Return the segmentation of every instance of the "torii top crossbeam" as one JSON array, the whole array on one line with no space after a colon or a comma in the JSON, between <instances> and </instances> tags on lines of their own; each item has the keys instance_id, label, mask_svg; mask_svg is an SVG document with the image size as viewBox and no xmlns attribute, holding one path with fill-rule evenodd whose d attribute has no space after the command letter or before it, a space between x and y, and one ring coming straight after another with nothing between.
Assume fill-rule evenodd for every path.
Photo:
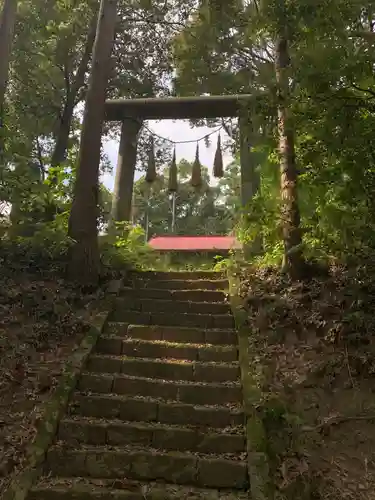
<instances>
[{"instance_id":1,"label":"torii top crossbeam","mask_svg":"<svg viewBox=\"0 0 375 500\"><path fill-rule=\"evenodd\" d=\"M138 98L132 99L127 99L107 100L105 107L105 121L122 121L127 118L131 118L143 120L150 119L191 119L225 117L233 117L238 116L241 108L254 96L250 94L241 94L237 95L230 95L187 97Z\"/></svg>"},{"instance_id":2,"label":"torii top crossbeam","mask_svg":"<svg viewBox=\"0 0 375 500\"><path fill-rule=\"evenodd\" d=\"M107 100L105 104L105 121L122 122L121 135L112 208L112 222L129 221L131 217L131 204L137 152L137 137L144 120L177 119L197 119L225 117L238 117L240 124L241 190L242 205L245 207L259 188L260 177L256 170L251 149L253 129L249 117L249 112L255 102L264 95L260 91L252 94L222 95L210 96L144 98Z\"/></svg>"}]
</instances>

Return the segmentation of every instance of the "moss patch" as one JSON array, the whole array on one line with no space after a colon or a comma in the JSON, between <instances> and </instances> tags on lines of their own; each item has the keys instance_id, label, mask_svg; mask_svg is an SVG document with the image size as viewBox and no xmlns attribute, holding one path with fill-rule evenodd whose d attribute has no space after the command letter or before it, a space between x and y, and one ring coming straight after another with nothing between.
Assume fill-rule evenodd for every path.
<instances>
[{"instance_id":1,"label":"moss patch","mask_svg":"<svg viewBox=\"0 0 375 500\"><path fill-rule=\"evenodd\" d=\"M238 335L239 357L246 423L248 463L248 470L250 482L251 499L256 500L268 500L273 498L273 488L270 480L269 465L269 461L267 453L267 445L266 432L263 423L261 414L259 412L262 402L261 379L255 357L249 346L249 340L251 333L248 321L247 311L243 307L244 302L239 293L240 285L240 280L239 275L234 272L229 272L230 294L230 301Z\"/></svg>"}]
</instances>

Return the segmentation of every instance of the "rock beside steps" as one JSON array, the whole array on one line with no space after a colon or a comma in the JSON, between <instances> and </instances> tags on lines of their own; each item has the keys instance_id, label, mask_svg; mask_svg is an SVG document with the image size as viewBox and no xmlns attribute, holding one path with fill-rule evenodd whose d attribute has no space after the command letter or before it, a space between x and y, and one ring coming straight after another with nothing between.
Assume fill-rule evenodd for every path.
<instances>
[{"instance_id":1,"label":"rock beside steps","mask_svg":"<svg viewBox=\"0 0 375 500\"><path fill-rule=\"evenodd\" d=\"M105 331L88 361L66 415L60 424L56 442L48 452L43 476L30 492L28 500L167 500L174 498L231 500L248 498L248 478L244 424L236 334L233 319L225 295L229 283L216 273L150 273L134 273L125 285Z\"/></svg>"}]
</instances>

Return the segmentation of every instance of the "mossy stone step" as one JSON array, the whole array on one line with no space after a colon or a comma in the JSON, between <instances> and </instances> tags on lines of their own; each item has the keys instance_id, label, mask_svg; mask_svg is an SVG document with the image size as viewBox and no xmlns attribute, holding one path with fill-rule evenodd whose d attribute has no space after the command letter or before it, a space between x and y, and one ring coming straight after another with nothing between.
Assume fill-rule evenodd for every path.
<instances>
[{"instance_id":1,"label":"mossy stone step","mask_svg":"<svg viewBox=\"0 0 375 500\"><path fill-rule=\"evenodd\" d=\"M161 280L195 280L208 279L212 280L223 279L223 272L209 271L199 270L197 271L145 271L141 272L133 271L128 277L138 279Z\"/></svg>"},{"instance_id":2,"label":"mossy stone step","mask_svg":"<svg viewBox=\"0 0 375 500\"><path fill-rule=\"evenodd\" d=\"M211 329L207 330L203 327L199 328L194 328L182 326L160 326L140 324L136 325L123 322L109 322L105 331L106 335L122 336L141 340L174 342L179 343L207 344L214 345L227 345L237 346L238 340L236 331L230 328L220 329Z\"/></svg>"},{"instance_id":3,"label":"mossy stone step","mask_svg":"<svg viewBox=\"0 0 375 500\"><path fill-rule=\"evenodd\" d=\"M65 477L88 477L100 479L121 479L125 477L138 480L165 481L174 484L190 485L204 487L240 489L244 490L248 488L248 474L246 461L238 461L219 458L204 458L195 454L175 452L157 452L153 450L134 450L127 448L115 450L97 446L92 448L81 448L77 450L63 447L52 447L48 452L44 471L52 476Z\"/></svg>"},{"instance_id":4,"label":"mossy stone step","mask_svg":"<svg viewBox=\"0 0 375 500\"><path fill-rule=\"evenodd\" d=\"M238 454L246 451L246 443L244 435L210 431L204 432L190 428L143 422L125 423L117 421L63 419L60 423L58 433L58 439L76 447L78 444L119 446L126 445L149 446L159 450L186 451L194 451L207 454Z\"/></svg>"},{"instance_id":5,"label":"mossy stone step","mask_svg":"<svg viewBox=\"0 0 375 500\"><path fill-rule=\"evenodd\" d=\"M145 421L176 425L194 425L202 427L218 428L235 427L244 424L244 415L242 410L234 409L223 406L211 406L195 405L173 402L164 402L148 398L138 398L127 396L108 396L97 394L88 395L76 394L70 405L69 410L70 415L99 418L118 419L129 421Z\"/></svg>"},{"instance_id":6,"label":"mossy stone step","mask_svg":"<svg viewBox=\"0 0 375 500\"><path fill-rule=\"evenodd\" d=\"M204 329L233 329L235 326L233 315L229 314L197 314L169 311L171 312L143 312L127 310L120 307L115 308L108 319L112 322L123 322L134 325L147 325L170 326L175 326L198 327Z\"/></svg>"},{"instance_id":7,"label":"mossy stone step","mask_svg":"<svg viewBox=\"0 0 375 500\"><path fill-rule=\"evenodd\" d=\"M227 291L229 286L227 279L209 280L205 279L199 280L172 280L168 279L164 280L149 280L140 278L124 281L124 286L138 288L148 288L166 290L199 290L222 291Z\"/></svg>"},{"instance_id":8,"label":"mossy stone step","mask_svg":"<svg viewBox=\"0 0 375 500\"><path fill-rule=\"evenodd\" d=\"M193 383L156 380L149 378L133 377L125 375L95 374L85 372L81 377L79 384L79 389L86 392L105 393L124 394L136 396L141 395L147 397L152 397L192 404L224 405L230 403L238 403L242 401L242 397L240 384L230 383L232 384Z\"/></svg>"},{"instance_id":9,"label":"mossy stone step","mask_svg":"<svg viewBox=\"0 0 375 500\"><path fill-rule=\"evenodd\" d=\"M231 310L229 304L217 302L204 302L173 300L158 299L152 298L140 298L128 296L129 297L118 297L115 302L115 309L124 313L130 311L150 313L169 313L206 314L214 315L221 314L231 314Z\"/></svg>"},{"instance_id":10,"label":"mossy stone step","mask_svg":"<svg viewBox=\"0 0 375 500\"><path fill-rule=\"evenodd\" d=\"M125 478L122 480L105 480L95 481L94 479L72 478L57 478L42 477L38 484L32 489L27 500L170 500L178 498L189 500L248 500L248 493L239 491L220 491L216 489L211 489L162 484L151 482L143 483Z\"/></svg>"},{"instance_id":11,"label":"mossy stone step","mask_svg":"<svg viewBox=\"0 0 375 500\"><path fill-rule=\"evenodd\" d=\"M92 355L89 359L86 367L87 371L98 373L123 373L127 375L160 379L167 380L182 380L202 382L219 382L234 381L238 380L240 376L240 372L238 363L210 363L172 360L131 358L124 356Z\"/></svg>"},{"instance_id":12,"label":"mossy stone step","mask_svg":"<svg viewBox=\"0 0 375 500\"><path fill-rule=\"evenodd\" d=\"M152 288L142 288L124 287L120 293L120 297L127 297L145 299L158 299L165 300L184 301L201 302L222 303L225 301L226 295L223 291L197 290L172 290Z\"/></svg>"},{"instance_id":13,"label":"mossy stone step","mask_svg":"<svg viewBox=\"0 0 375 500\"><path fill-rule=\"evenodd\" d=\"M169 358L196 361L233 362L238 360L238 351L236 347L230 346L212 346L205 344L197 345L193 345L163 341L152 341L133 339L124 339L120 337L110 336L101 336L98 341L95 350L96 354L119 355L124 355L133 357L148 358Z\"/></svg>"}]
</instances>

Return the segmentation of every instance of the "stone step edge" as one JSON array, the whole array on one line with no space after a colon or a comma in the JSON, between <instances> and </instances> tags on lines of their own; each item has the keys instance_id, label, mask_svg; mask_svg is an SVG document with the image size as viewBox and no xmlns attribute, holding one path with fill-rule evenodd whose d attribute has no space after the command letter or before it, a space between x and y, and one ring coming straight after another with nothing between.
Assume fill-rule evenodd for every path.
<instances>
[{"instance_id":1,"label":"stone step edge","mask_svg":"<svg viewBox=\"0 0 375 500\"><path fill-rule=\"evenodd\" d=\"M151 302L151 301L159 304L167 302L169 303L166 305L174 304L178 304L182 307L184 304L186 307L187 312L191 307L204 306L227 306L230 311L230 306L229 302L224 301L220 302L212 302L212 300L184 300L169 298L171 299L163 299L152 297L133 297L131 302L135 303L147 301ZM116 299L116 303L120 302L120 303L130 299L130 297L119 295ZM173 294L177 292L171 292Z\"/></svg>"},{"instance_id":2,"label":"stone step edge","mask_svg":"<svg viewBox=\"0 0 375 500\"><path fill-rule=\"evenodd\" d=\"M131 281L138 281L151 282L156 284L162 282L169 282L200 283L212 282L217 283L228 283L228 278L221 277L217 276L209 277L203 277L198 279L194 278L190 279L186 279L182 277L172 278L167 276L163 276L164 279L154 279L150 277L139 275L131 275L126 277L124 281L125 283ZM218 278L216 279L209 279L211 278Z\"/></svg>"},{"instance_id":3,"label":"stone step edge","mask_svg":"<svg viewBox=\"0 0 375 500\"><path fill-rule=\"evenodd\" d=\"M166 453L172 451L221 458L241 459L246 451L246 436L237 432L204 432L197 427L193 428L188 428L181 425L173 427L155 423L141 423L137 422L127 423L89 419L82 420L65 419L60 422L56 440L64 446L83 446L87 447L102 446L121 449L123 447L142 450L153 450Z\"/></svg>"},{"instance_id":4,"label":"stone step edge","mask_svg":"<svg viewBox=\"0 0 375 500\"><path fill-rule=\"evenodd\" d=\"M180 380L199 383L226 383L240 381L240 369L238 361L232 362L205 362L167 358L153 357L143 357L120 355L95 354L91 356L86 364L85 371L93 374L122 375L150 378L160 380Z\"/></svg>"},{"instance_id":5,"label":"stone step edge","mask_svg":"<svg viewBox=\"0 0 375 500\"><path fill-rule=\"evenodd\" d=\"M235 328L212 328L188 326L161 325L151 324L144 324L140 323L138 324L130 323L126 321L115 321L111 320L107 322L106 330L118 326L123 327L125 331L130 330L141 328L169 330L180 330L187 331L187 330L203 332L218 333L223 332L233 334L234 336L238 334ZM227 317L227 316L231 317L233 316L229 315L220 315Z\"/></svg>"},{"instance_id":6,"label":"stone step edge","mask_svg":"<svg viewBox=\"0 0 375 500\"><path fill-rule=\"evenodd\" d=\"M214 275L224 277L225 273L222 271L209 270L205 269L187 270L182 269L178 270L154 270L151 269L147 270L142 271L138 270L131 271L128 276L137 276L158 275L162 276L167 275L198 275L196 274L203 275Z\"/></svg>"},{"instance_id":7,"label":"stone step edge","mask_svg":"<svg viewBox=\"0 0 375 500\"><path fill-rule=\"evenodd\" d=\"M203 431L195 425L187 424L168 424L157 421L129 421L116 419L80 416L78 415L74 417L70 416L70 417L65 416L60 422L60 425L64 423L92 424L96 426L105 426L134 427L155 429L162 430L185 430L185 429L199 432L204 432L204 434L210 434L220 436L240 436L245 437L245 427L243 424L243 434L239 432L230 432L230 429L238 429L239 426L228 426L220 432L218 428L210 427L205 427Z\"/></svg>"},{"instance_id":8,"label":"stone step edge","mask_svg":"<svg viewBox=\"0 0 375 500\"><path fill-rule=\"evenodd\" d=\"M138 313L149 314L151 315L156 313L165 314L170 314L173 310L173 314L196 315L209 315L218 316L231 315L230 305L228 303L212 302L208 302L186 301L169 299L162 299L150 297L138 298L120 297L116 298L115 307L125 313Z\"/></svg>"},{"instance_id":9,"label":"stone step edge","mask_svg":"<svg viewBox=\"0 0 375 500\"><path fill-rule=\"evenodd\" d=\"M185 291L189 290L200 291L219 291L227 294L229 289L229 284L228 280L206 280L208 279L200 280L160 280L136 279L128 280L124 279L123 286L125 288L133 287L138 290L139 289L167 290L172 291Z\"/></svg>"},{"instance_id":10,"label":"stone step edge","mask_svg":"<svg viewBox=\"0 0 375 500\"><path fill-rule=\"evenodd\" d=\"M215 346L234 347L238 348L238 336L237 331L231 328L223 329L187 328L179 326L163 326L147 325L143 324L135 325L122 321L117 322L109 322L106 327L105 335L110 336L114 336L128 340L140 340L160 342L169 342L173 343L177 346L180 344L207 346L211 347Z\"/></svg>"},{"instance_id":11,"label":"stone step edge","mask_svg":"<svg viewBox=\"0 0 375 500\"><path fill-rule=\"evenodd\" d=\"M247 459L246 442L243 450L235 452L231 451L223 452L202 451L191 449L164 449L161 447L153 446L153 444L133 443L116 443L112 444L100 443L70 442L58 438L55 445L51 446L49 450L52 454L56 451L69 454L85 453L86 454L94 454L99 456L105 453L114 454L124 454L128 456L136 456L140 454L155 457L162 457L167 456L177 459L194 458L200 461L217 461L226 464L244 464Z\"/></svg>"},{"instance_id":12,"label":"stone step edge","mask_svg":"<svg viewBox=\"0 0 375 500\"><path fill-rule=\"evenodd\" d=\"M124 343L133 344L155 345L170 348L188 348L202 350L211 350L221 352L236 350L238 353L238 349L236 346L229 344L221 344L199 343L176 342L165 340L154 340L140 339L127 336L123 337L115 334L102 334L99 339L108 340L116 340L124 342ZM128 325L131 326L143 326L147 327L147 325ZM222 330L227 332L229 330ZM115 322L111 323L119 324Z\"/></svg>"},{"instance_id":13,"label":"stone step edge","mask_svg":"<svg viewBox=\"0 0 375 500\"><path fill-rule=\"evenodd\" d=\"M80 377L78 389L87 393L91 392L106 394L124 394L136 396L140 394L151 397L157 396L165 400L175 400L183 403L200 404L225 405L229 403L243 403L243 398L241 384L236 382L226 383L202 383L182 381L166 381L159 379L140 377L134 377L123 375L105 375L101 374L86 373Z\"/></svg>"},{"instance_id":14,"label":"stone step edge","mask_svg":"<svg viewBox=\"0 0 375 500\"><path fill-rule=\"evenodd\" d=\"M107 360L130 361L141 364L144 363L156 364L177 365L199 366L217 368L239 368L239 361L233 361L229 362L225 361L205 361L182 359L169 357L167 358L161 358L137 357L124 355L120 355L102 354L96 352L90 355L90 359L96 359L98 358Z\"/></svg>"},{"instance_id":15,"label":"stone step edge","mask_svg":"<svg viewBox=\"0 0 375 500\"><path fill-rule=\"evenodd\" d=\"M227 296L228 298L228 293L223 290L213 290L205 289L201 290L197 289L182 289L172 290L156 288L139 288L135 289L130 286L123 286L119 293L119 297L124 298L129 296L129 293L139 299L148 297L142 297L143 295L147 295L148 293L154 297L155 294L158 295L161 300L170 300L170 299L187 301L185 299L176 299L175 295L176 296L193 295L191 296L203 294L207 296L211 295L221 295L220 300L203 300L204 303L228 303ZM165 296L162 299L161 295ZM201 302L200 300L195 302Z\"/></svg>"},{"instance_id":16,"label":"stone step edge","mask_svg":"<svg viewBox=\"0 0 375 500\"><path fill-rule=\"evenodd\" d=\"M166 315L181 316L186 317L197 316L201 318L206 317L212 317L220 319L227 318L234 318L231 312L223 314L214 314L204 313L186 312L178 311L174 312L166 311L143 311L137 310L125 309L120 311L126 314L133 314L148 315L151 317L154 315ZM216 330L221 330L224 328L204 328L211 330L218 329ZM129 326L139 326L138 324L134 325L132 323L128 323ZM159 326L163 327L164 325L153 324L150 326ZM110 323L119 322L111 320ZM170 326L169 324L164 326ZM190 327L193 328L198 328L196 327ZM126 323L126 321L123 322ZM234 330L234 328L231 329Z\"/></svg>"},{"instance_id":17,"label":"stone step edge","mask_svg":"<svg viewBox=\"0 0 375 500\"><path fill-rule=\"evenodd\" d=\"M121 479L125 476L138 480L161 480L168 483L173 483L203 487L228 488L247 490L249 485L249 480L246 456L245 452L242 460L232 460L216 456L185 452L161 452L157 450L128 447L119 448L98 446L94 447L86 447L81 445L79 449L57 446L53 446L48 450L44 470L53 477L68 477L72 476L81 477L85 476L108 479Z\"/></svg>"},{"instance_id":18,"label":"stone step edge","mask_svg":"<svg viewBox=\"0 0 375 500\"><path fill-rule=\"evenodd\" d=\"M233 415L244 415L243 405L240 403L236 404L232 403L228 403L228 406L217 404L211 404L204 405L187 403L183 403L176 400L168 400L161 398L144 397L140 396L136 397L131 395L111 393L106 394L91 392L89 394L84 391L77 390L71 401L71 405L77 403L76 396L80 398L85 398L108 399L117 401L121 403L122 402L131 401L148 403L153 404L161 404L165 406L183 406L193 408L198 411L213 410L228 412Z\"/></svg>"},{"instance_id":19,"label":"stone step edge","mask_svg":"<svg viewBox=\"0 0 375 500\"><path fill-rule=\"evenodd\" d=\"M87 494L94 493L93 500L100 500L103 492L103 499L124 500L159 500L162 498L166 500L176 499L178 497L184 499L198 500L202 499L209 500L248 500L248 493L236 490L233 492L226 492L211 488L188 487L175 484L171 485L158 483L152 481L148 482L142 482L124 478L124 480L101 480L96 482L94 479L86 478L51 478L48 476L42 476L39 480L38 484L34 485L31 490L31 500L43 500L47 497L39 496L44 493L48 494L48 499L59 498L58 493L73 493L74 499L79 500L78 494L82 492L84 496L84 500L87 500Z\"/></svg>"},{"instance_id":20,"label":"stone step edge","mask_svg":"<svg viewBox=\"0 0 375 500\"><path fill-rule=\"evenodd\" d=\"M208 382L204 381L200 382L196 381L181 380L165 379L159 379L152 377L147 377L128 375L124 373L99 373L85 370L81 372L81 378L84 376L89 376L103 378L124 379L128 380L149 382L153 382L159 385L175 385L187 387L202 387L215 389L226 388L241 388L241 381L212 382Z\"/></svg>"},{"instance_id":21,"label":"stone step edge","mask_svg":"<svg viewBox=\"0 0 375 500\"><path fill-rule=\"evenodd\" d=\"M135 302L149 301L158 302L156 303L168 302L168 304L172 302L181 305L186 304L188 310L191 306L206 305L217 305L228 306L228 310L230 307L230 303L225 300L221 301L189 300L174 299L173 295L178 293L185 292L178 290L170 291L172 296L168 300L168 298L143 297L135 296L130 299ZM120 302L130 298L128 295L120 295L116 297L116 302ZM135 290L129 287L123 290L131 292ZM156 289L144 289L147 291L161 291ZM187 292L193 293L197 290L189 290ZM209 290L206 290L207 293L213 293ZM200 293L203 291L199 291Z\"/></svg>"},{"instance_id":22,"label":"stone step edge","mask_svg":"<svg viewBox=\"0 0 375 500\"><path fill-rule=\"evenodd\" d=\"M76 393L67 412L67 417L80 418L84 417L101 419L105 418L128 422L150 422L181 426L188 425L203 428L220 430L232 427L239 427L245 425L245 414L241 404L200 405L175 401L152 398L147 399L134 396L91 393L91 396L83 393Z\"/></svg>"},{"instance_id":23,"label":"stone step edge","mask_svg":"<svg viewBox=\"0 0 375 500\"><path fill-rule=\"evenodd\" d=\"M133 310L128 310L115 307L112 311L109 319L110 323L117 322L121 322L126 323L130 326L148 326L161 327L165 326L180 327L179 325L188 327L201 329L201 325L204 330L230 330L235 331L235 322L232 314L212 314L206 313L202 314L196 313L175 312L171 313L166 311L162 312L152 311L154 312L145 312Z\"/></svg>"}]
</instances>

